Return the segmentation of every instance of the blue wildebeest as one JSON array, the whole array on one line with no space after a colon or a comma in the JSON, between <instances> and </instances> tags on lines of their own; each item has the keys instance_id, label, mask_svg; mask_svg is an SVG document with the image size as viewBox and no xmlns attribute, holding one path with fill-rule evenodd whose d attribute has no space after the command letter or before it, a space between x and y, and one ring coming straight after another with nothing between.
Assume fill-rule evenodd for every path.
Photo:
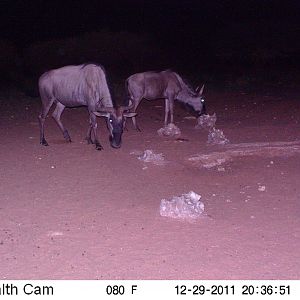
<instances>
[{"instance_id":1,"label":"blue wildebeest","mask_svg":"<svg viewBox=\"0 0 300 300\"><path fill-rule=\"evenodd\" d=\"M56 107L52 115L61 130L66 141L71 143L71 139L67 130L63 125L60 119L63 111L66 107L70 107L87 106L90 119L90 123L86 138L89 143L94 143L97 150L103 149L97 137L97 125L96 116L104 116L107 120L107 126L110 133L110 143L112 147L117 148L121 147L121 140L125 119L125 117L131 117L136 114L130 113L124 113L131 107L122 107L114 108L109 88L107 84L106 75L102 66L94 64L85 64L76 66L67 66L57 69L51 70L43 74L39 79L39 90L42 103L42 109L39 116L40 136L40 142L42 145L49 146L44 135L44 125L45 119L53 103L55 103Z\"/></svg>"},{"instance_id":2,"label":"blue wildebeest","mask_svg":"<svg viewBox=\"0 0 300 300\"><path fill-rule=\"evenodd\" d=\"M165 112L164 125L167 125L168 121L168 117L170 114L170 122L173 123L174 119L173 115L174 113L174 100L178 100L190 106L199 114L205 114L206 110L204 100L202 96L204 85L199 89L194 90L176 73L170 70L166 70L161 72L155 72L151 71L142 73L132 74L126 81L126 89L128 93L129 100L133 107L132 112L135 112L142 99L152 100L157 99L165 99ZM137 125L135 116L132 116L133 125L138 131L139 129Z\"/></svg>"}]
</instances>

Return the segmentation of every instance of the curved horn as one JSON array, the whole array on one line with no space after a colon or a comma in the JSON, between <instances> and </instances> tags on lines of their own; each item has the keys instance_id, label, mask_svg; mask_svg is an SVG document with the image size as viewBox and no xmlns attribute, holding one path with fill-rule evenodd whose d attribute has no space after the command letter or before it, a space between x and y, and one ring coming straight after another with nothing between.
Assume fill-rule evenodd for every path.
<instances>
[{"instance_id":1,"label":"curved horn","mask_svg":"<svg viewBox=\"0 0 300 300\"><path fill-rule=\"evenodd\" d=\"M131 101L131 104L127 106L120 106L119 109L121 112L127 111L133 108L134 107L134 103L135 102Z\"/></svg>"},{"instance_id":2,"label":"curved horn","mask_svg":"<svg viewBox=\"0 0 300 300\"><path fill-rule=\"evenodd\" d=\"M97 116L101 116L99 117L103 116L107 117L109 113L113 113L115 112L115 108L113 107L101 107L101 110L92 112Z\"/></svg>"},{"instance_id":3,"label":"curved horn","mask_svg":"<svg viewBox=\"0 0 300 300\"><path fill-rule=\"evenodd\" d=\"M200 97L202 95L204 88L205 84L204 86L204 83L201 89L198 94Z\"/></svg>"}]
</instances>

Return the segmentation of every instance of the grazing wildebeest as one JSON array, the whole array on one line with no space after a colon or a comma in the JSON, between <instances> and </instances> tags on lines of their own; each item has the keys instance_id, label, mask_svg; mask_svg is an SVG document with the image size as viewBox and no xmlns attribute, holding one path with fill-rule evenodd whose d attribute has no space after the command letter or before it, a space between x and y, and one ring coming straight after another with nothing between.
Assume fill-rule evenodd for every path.
<instances>
[{"instance_id":1,"label":"grazing wildebeest","mask_svg":"<svg viewBox=\"0 0 300 300\"><path fill-rule=\"evenodd\" d=\"M71 139L68 132L63 125L60 119L63 110L67 107L87 106L89 112L90 122L86 138L89 143L95 143L97 151L103 149L97 137L97 127L96 116L103 116L107 118L107 124L110 134L110 143L112 147L117 148L121 147L121 140L125 119L125 117L131 117L135 115L131 113L123 113L131 107L122 107L114 108L114 106L106 79L106 75L102 66L94 64L84 64L76 66L67 66L57 69L51 70L43 74L39 79L39 90L42 103L42 109L39 116L40 134L40 142L42 145L49 146L44 136L44 125L45 119L53 103L56 103L56 107L52 115L61 130L66 141L71 143Z\"/></svg>"},{"instance_id":2,"label":"grazing wildebeest","mask_svg":"<svg viewBox=\"0 0 300 300\"><path fill-rule=\"evenodd\" d=\"M165 112L164 125L167 125L169 113L170 115L170 122L173 123L174 117L173 118L174 108L174 99L178 100L192 107L197 112L200 114L205 114L206 110L204 100L202 96L204 85L202 86L201 90L194 90L176 73L170 70L166 70L161 72L155 72L151 71L142 73L132 74L126 81L126 89L128 92L129 101L131 101L133 106L132 112L135 112L142 99L152 100L157 99L165 99ZM139 130L137 125L135 115L132 119L135 128Z\"/></svg>"}]
</instances>

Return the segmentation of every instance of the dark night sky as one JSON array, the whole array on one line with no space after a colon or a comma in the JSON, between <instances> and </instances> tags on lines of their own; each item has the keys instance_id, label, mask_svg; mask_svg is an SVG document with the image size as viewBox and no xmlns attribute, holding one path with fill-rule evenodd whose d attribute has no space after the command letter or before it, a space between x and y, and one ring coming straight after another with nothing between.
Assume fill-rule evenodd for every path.
<instances>
[{"instance_id":1,"label":"dark night sky","mask_svg":"<svg viewBox=\"0 0 300 300\"><path fill-rule=\"evenodd\" d=\"M225 30L225 34L234 31L240 34L249 34L254 40L261 39L261 34L266 38L273 36L284 42L290 42L300 32L299 21L300 1L243 0L235 1L224 0L214 1L175 1L155 1L135 0L103 1L99 0L87 1L50 1L2 0L0 12L1 38L12 40L20 45L37 40L76 35L83 32L100 30L104 28L116 31L126 30L136 32L148 32L154 34L160 41L177 42L181 39L185 42L198 39L199 44L204 45L207 39L211 39L221 30ZM248 31L255 30L252 35L245 31L245 27Z\"/></svg>"},{"instance_id":2,"label":"dark night sky","mask_svg":"<svg viewBox=\"0 0 300 300\"><path fill-rule=\"evenodd\" d=\"M7 40L14 43L21 58L27 47L37 42L70 37L77 37L85 33L101 31L117 33L124 31L131 32L138 36L148 35L155 46L143 45L139 54L135 54L130 50L126 50L131 56L132 65L125 63L124 71L129 73L144 68L162 68L166 67L191 70L205 69L211 71L215 68L215 72L219 72L222 62L225 71L230 66L232 70L236 67L252 66L253 62L258 64L266 62L276 67L289 65L296 69L300 66L300 0L294 0L218 0L212 1L172 0L118 0L102 0L56 1L34 0L30 1L22 0L1 0L0 5L0 41ZM47 55L39 60L40 65L35 69L35 60L23 59L27 66L27 74L31 70L32 74L40 74L43 70L64 64L76 63L81 62L81 57L88 61L94 59L89 53L73 59L69 54L64 56L70 60L51 61L47 59ZM122 61L122 55L116 54L111 59L99 58L111 69L115 63L115 69L120 70L118 59ZM158 54L157 49L161 49L165 56L144 56L144 48ZM144 65L133 66L138 59L143 60ZM110 51L115 46L111 43L104 49ZM89 50L90 46L86 45L85 49ZM53 53L59 49L53 49Z\"/></svg>"}]
</instances>

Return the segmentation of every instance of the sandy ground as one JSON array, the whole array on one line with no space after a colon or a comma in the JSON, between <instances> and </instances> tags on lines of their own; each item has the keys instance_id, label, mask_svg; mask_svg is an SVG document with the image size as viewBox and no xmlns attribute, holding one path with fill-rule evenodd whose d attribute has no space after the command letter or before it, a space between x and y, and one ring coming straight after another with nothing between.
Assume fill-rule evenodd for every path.
<instances>
[{"instance_id":1,"label":"sandy ground","mask_svg":"<svg viewBox=\"0 0 300 300\"><path fill-rule=\"evenodd\" d=\"M141 102L138 119L142 132L136 132L128 122L128 129L123 136L123 144L121 150L109 147L108 134L103 120L99 120L100 138L104 151L98 151L84 142L89 117L85 108L71 109L64 111L63 119L73 141L70 145L66 143L53 120L49 117L46 122L46 137L50 147L40 146L37 118L40 107L40 99L23 96L17 93L1 96L0 195L0 279L300 279L300 163L299 159L300 121L299 93L293 92L280 93L207 92L206 96L208 112L217 114L217 128L221 129L230 141L228 146L207 146L207 131L194 129L197 120L186 118L189 114L177 105L175 118L176 124L182 131L182 140L158 136L157 130L162 127L163 113L163 101ZM205 214L195 222L182 221L159 216L160 199L168 199L193 190L202 196L201 200L205 206ZM142 152L147 149L163 154L167 162L163 165L141 162L134 153ZM222 162L209 168L203 166L203 161L189 158L204 155L217 155Z\"/></svg>"}]
</instances>

